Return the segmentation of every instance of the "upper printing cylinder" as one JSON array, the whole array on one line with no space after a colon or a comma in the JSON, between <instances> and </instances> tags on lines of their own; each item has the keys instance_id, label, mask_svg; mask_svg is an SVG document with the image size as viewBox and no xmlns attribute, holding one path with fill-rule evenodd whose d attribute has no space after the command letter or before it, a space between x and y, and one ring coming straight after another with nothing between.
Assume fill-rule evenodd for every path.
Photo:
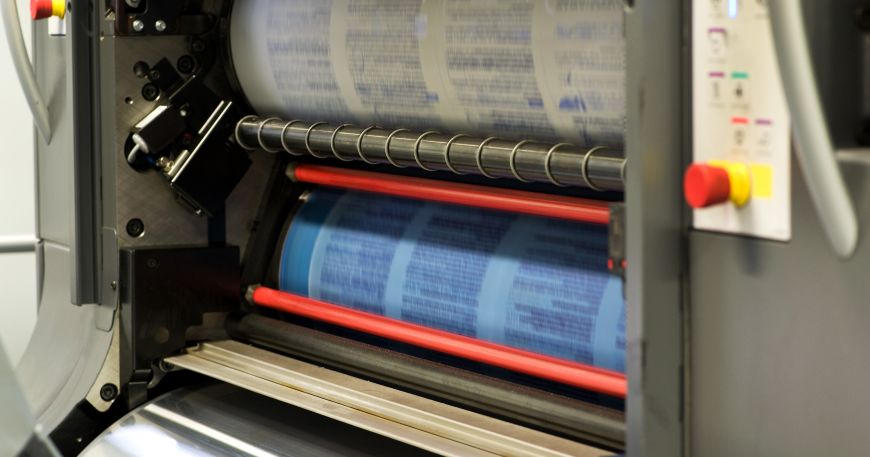
<instances>
[{"instance_id":1,"label":"upper printing cylinder","mask_svg":"<svg viewBox=\"0 0 870 457\"><path fill-rule=\"evenodd\" d=\"M622 1L615 0L235 0L230 29L232 63L245 96L259 114L294 119L468 133L514 139L562 140L581 145L623 147L625 119L624 43Z\"/></svg>"}]
</instances>

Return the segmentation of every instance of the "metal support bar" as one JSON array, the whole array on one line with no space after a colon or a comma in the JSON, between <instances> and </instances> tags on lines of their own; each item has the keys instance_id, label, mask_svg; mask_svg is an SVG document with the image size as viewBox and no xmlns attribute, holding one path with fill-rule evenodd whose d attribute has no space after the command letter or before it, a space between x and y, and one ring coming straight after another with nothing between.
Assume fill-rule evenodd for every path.
<instances>
[{"instance_id":1,"label":"metal support bar","mask_svg":"<svg viewBox=\"0 0 870 457\"><path fill-rule=\"evenodd\" d=\"M217 341L203 344L181 355L164 359L171 365L191 370L366 430L445 456L498 456L513 455L559 457L598 457L610 454L605 451L468 411L273 353L234 341Z\"/></svg>"},{"instance_id":2,"label":"metal support bar","mask_svg":"<svg viewBox=\"0 0 870 457\"><path fill-rule=\"evenodd\" d=\"M34 252L39 242L39 240L31 236L12 236L8 237L0 237L0 254L7 253Z\"/></svg>"},{"instance_id":3,"label":"metal support bar","mask_svg":"<svg viewBox=\"0 0 870 457\"><path fill-rule=\"evenodd\" d=\"M627 380L622 373L509 347L381 316L355 310L261 286L256 288L252 288L251 301L258 305L404 343L495 366L619 398L625 398L627 390Z\"/></svg>"},{"instance_id":4,"label":"metal support bar","mask_svg":"<svg viewBox=\"0 0 870 457\"><path fill-rule=\"evenodd\" d=\"M247 116L239 121L234 132L237 144L247 149L260 149L273 152L282 150L294 155L308 155L318 158L333 158L345 161L364 161L370 164L391 164L398 167L413 167L431 171L448 171L458 174L474 174L494 178L508 178L526 182L544 182L559 186L576 186L599 190L623 191L626 161L618 151L610 151L603 147L585 148L567 144L553 144L474 137L469 135L452 135L433 132L414 132L403 129L391 130L373 126L334 125L322 122L309 123L297 120L285 121L274 117L262 118Z\"/></svg>"},{"instance_id":5,"label":"metal support bar","mask_svg":"<svg viewBox=\"0 0 870 457\"><path fill-rule=\"evenodd\" d=\"M286 173L290 180L344 189L349 189L408 198L504 211L606 225L609 221L609 204L601 201L515 190L421 178L411 177L309 164L289 164Z\"/></svg>"}]
</instances>

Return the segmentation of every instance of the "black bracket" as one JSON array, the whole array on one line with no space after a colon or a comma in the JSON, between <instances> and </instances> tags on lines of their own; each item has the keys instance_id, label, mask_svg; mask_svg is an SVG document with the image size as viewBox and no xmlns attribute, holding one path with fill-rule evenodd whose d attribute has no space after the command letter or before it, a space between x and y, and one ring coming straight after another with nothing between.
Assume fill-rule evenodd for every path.
<instances>
[{"instance_id":1,"label":"black bracket","mask_svg":"<svg viewBox=\"0 0 870 457\"><path fill-rule=\"evenodd\" d=\"M130 408L147 398L147 389L152 381L153 367L161 359L177 352L196 341L222 334L223 325L209 320L240 308L241 287L238 247L198 247L194 248L129 248L121 251L120 377Z\"/></svg>"}]
</instances>

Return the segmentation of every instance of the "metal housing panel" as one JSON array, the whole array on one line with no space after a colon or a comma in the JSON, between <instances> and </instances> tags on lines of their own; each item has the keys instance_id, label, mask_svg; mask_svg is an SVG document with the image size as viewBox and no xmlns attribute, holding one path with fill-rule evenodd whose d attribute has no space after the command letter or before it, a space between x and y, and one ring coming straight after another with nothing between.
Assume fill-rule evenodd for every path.
<instances>
[{"instance_id":1,"label":"metal housing panel","mask_svg":"<svg viewBox=\"0 0 870 457\"><path fill-rule=\"evenodd\" d=\"M859 218L859 243L853 258L842 262L832 251L810 199L798 164L792 164L792 241L781 243L696 232L689 235L691 323L691 392L688 399L691 412L691 445L692 455L715 456L865 455L870 447L870 393L863 386L870 377L870 359L865 355L870 342L867 324L870 320L870 245L866 242L870 233L870 155L859 153L840 165ZM835 145L851 146L861 110L861 37L854 24L853 2L833 3L823 0L802 0L812 48L815 70Z\"/></svg>"},{"instance_id":2,"label":"metal housing panel","mask_svg":"<svg viewBox=\"0 0 870 457\"><path fill-rule=\"evenodd\" d=\"M688 32L682 2L638 1L626 13L627 51L627 126L626 151L628 162L626 187L627 225L627 370L629 385L627 401L627 447L629 456L682 456L681 372L682 368L682 330L683 214L680 201L681 163L683 143L683 48Z\"/></svg>"},{"instance_id":3,"label":"metal housing panel","mask_svg":"<svg viewBox=\"0 0 870 457\"><path fill-rule=\"evenodd\" d=\"M52 243L45 243L42 252L44 256L44 273L42 277L42 291L37 323L32 338L16 370L26 396L38 422L47 430L51 430L61 422L77 403L83 399L92 385L105 359L112 337L111 332L98 331L94 325L101 316L101 307L93 306L78 307L71 305L69 283L71 262L69 248Z\"/></svg>"},{"instance_id":4,"label":"metal housing panel","mask_svg":"<svg viewBox=\"0 0 870 457\"><path fill-rule=\"evenodd\" d=\"M35 72L49 111L49 117L52 128L52 142L46 145L38 134L35 138L37 158L37 224L38 238L68 246L71 242L70 233L71 208L73 204L72 191L72 151L73 135L72 112L72 83L67 73L69 48L69 39L47 37L46 22L35 22L33 26L33 49ZM68 287L68 281L64 284Z\"/></svg>"},{"instance_id":5,"label":"metal housing panel","mask_svg":"<svg viewBox=\"0 0 870 457\"><path fill-rule=\"evenodd\" d=\"M870 392L863 386L870 377L870 358L865 354L870 342L867 324L870 320L870 244L870 188L866 185L870 172L867 164L843 167L859 214L862 231L857 253L850 261L841 261L831 251L799 174L794 185L794 237L789 245L702 233L692 233L690 248L692 315L692 422L694 455L723 456L864 455L870 447L867 425L870 418Z\"/></svg>"}]
</instances>

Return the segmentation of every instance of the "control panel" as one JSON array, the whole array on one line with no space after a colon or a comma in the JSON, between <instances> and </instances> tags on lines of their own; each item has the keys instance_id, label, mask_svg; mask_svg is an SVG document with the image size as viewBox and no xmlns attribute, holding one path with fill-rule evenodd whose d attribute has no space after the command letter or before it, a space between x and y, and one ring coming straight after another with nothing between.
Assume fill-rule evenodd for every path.
<instances>
[{"instance_id":1,"label":"control panel","mask_svg":"<svg viewBox=\"0 0 870 457\"><path fill-rule=\"evenodd\" d=\"M693 224L696 229L746 235L787 242L791 237L790 151L790 122L773 45L766 0L695 0L693 6L693 159L684 176L684 190L687 203L693 207Z\"/></svg>"}]
</instances>

